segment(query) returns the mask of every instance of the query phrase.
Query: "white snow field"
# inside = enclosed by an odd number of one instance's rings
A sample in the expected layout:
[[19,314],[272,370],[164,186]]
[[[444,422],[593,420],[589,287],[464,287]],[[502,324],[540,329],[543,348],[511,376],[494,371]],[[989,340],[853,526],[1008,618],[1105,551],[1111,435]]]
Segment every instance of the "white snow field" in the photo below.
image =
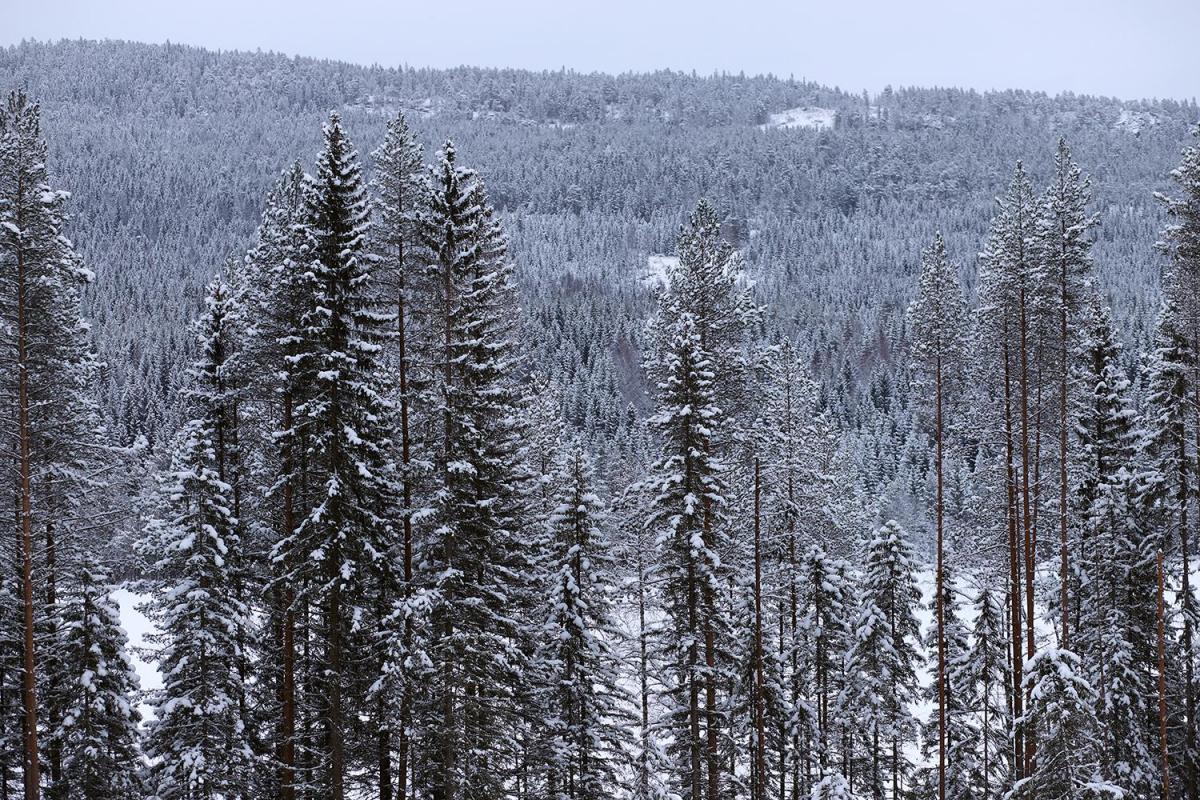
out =
[[804,106],[785,110],[769,115],[768,122],[759,126],[762,130],[775,129],[793,129],[800,128],[833,129],[837,112],[833,109],[809,106]]

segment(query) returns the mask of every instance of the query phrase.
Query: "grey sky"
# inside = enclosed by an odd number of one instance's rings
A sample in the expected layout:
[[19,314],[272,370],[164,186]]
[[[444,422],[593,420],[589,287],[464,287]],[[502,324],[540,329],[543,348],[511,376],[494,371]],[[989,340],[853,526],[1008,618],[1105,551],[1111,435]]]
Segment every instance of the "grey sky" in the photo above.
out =
[[224,49],[261,49],[362,63],[445,67],[462,64],[616,72],[666,68],[793,75],[854,91],[904,85],[1063,90],[1128,98],[1171,97],[1182,99],[1200,96],[1200,0],[724,0],[606,0],[600,3],[565,0],[324,0],[110,0],[62,0],[43,2],[8,3],[0,43],[9,44],[25,38],[119,38],[150,42],[171,41]]

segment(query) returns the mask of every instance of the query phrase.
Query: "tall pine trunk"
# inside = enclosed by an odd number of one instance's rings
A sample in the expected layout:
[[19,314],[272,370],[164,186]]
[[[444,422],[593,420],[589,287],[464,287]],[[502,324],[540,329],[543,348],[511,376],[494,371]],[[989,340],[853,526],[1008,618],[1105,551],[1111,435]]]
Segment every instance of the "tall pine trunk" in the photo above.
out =
[[[23,643],[22,697],[24,717],[23,730],[24,800],[37,800],[40,792],[40,766],[38,746],[38,706],[36,681],[34,610],[31,462],[31,436],[29,386],[30,358],[29,354],[26,262],[23,242],[18,234],[16,253],[18,417],[18,459],[21,531],[20,541]],[[16,226],[19,231],[24,231],[23,203],[17,202]],[[18,178],[17,195],[22,198],[25,193],[22,178]]]
[[[1062,630],[1061,646],[1068,649],[1070,644],[1069,561],[1068,514],[1068,386],[1069,382],[1068,313],[1069,294],[1066,256],[1064,252],[1060,259],[1061,302],[1060,313],[1060,340],[1059,435],[1060,573],[1060,598]],[[1065,218],[1060,224],[1059,240],[1065,242],[1067,233]]]
[[[705,708],[705,755],[707,778],[707,800],[719,800],[720,789],[721,761],[719,747],[719,711],[717,703],[716,648],[715,634],[716,604],[715,592],[708,581],[702,581],[701,592],[704,609]],[[711,499],[706,498],[704,502],[704,541],[707,548],[712,548],[712,519]]]
[[762,557],[761,534],[761,471],[760,460],[755,458],[754,485],[754,602],[755,606],[753,707],[755,728],[754,773],[752,800],[764,800],[766,796],[765,718],[764,695],[765,682],[764,673],[762,602]]
[[[1025,607],[1026,655],[1031,658],[1035,652],[1034,629],[1034,579],[1035,559],[1032,520],[1030,476],[1029,376],[1028,315],[1025,291],[1023,286],[1019,294],[1019,358],[1020,362],[1019,387],[1021,437],[1022,485],[1021,512],[1025,553]],[[1025,737],[1023,758],[1025,775],[1031,775],[1035,754],[1034,736],[1030,730]]]
[[945,800],[946,772],[946,661],[944,606],[944,508],[943,485],[943,408],[941,352],[935,356],[935,442],[936,500],[936,597],[938,712],[938,800]]
[[1170,768],[1168,744],[1166,682],[1166,650],[1163,554],[1161,548],[1156,555],[1157,579],[1157,618],[1158,696],[1159,738],[1161,761],[1162,799],[1170,800]]
[[[1022,677],[1023,665],[1021,602],[1020,552],[1018,534],[1018,511],[1015,472],[1015,455],[1011,376],[1011,363],[1008,338],[1007,320],[1003,332],[1003,361],[1005,405],[1006,463],[1006,490],[1007,524],[1009,536],[1009,566],[1010,570],[1009,607],[1011,629],[1012,663],[1011,709],[1013,720],[1018,719],[1023,713]],[[1013,741],[1013,758],[1014,778],[1018,780],[1025,775],[1023,757],[1024,751],[1022,731],[1014,726]]]

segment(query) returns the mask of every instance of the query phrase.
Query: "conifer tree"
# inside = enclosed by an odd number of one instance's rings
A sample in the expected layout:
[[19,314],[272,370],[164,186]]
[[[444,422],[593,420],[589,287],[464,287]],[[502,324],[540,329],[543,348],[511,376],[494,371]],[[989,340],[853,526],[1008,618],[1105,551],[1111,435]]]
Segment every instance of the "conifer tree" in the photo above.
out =
[[140,778],[143,760],[139,745],[139,712],[133,703],[140,683],[127,651],[127,639],[120,623],[119,608],[111,596],[111,585],[94,560],[88,557],[72,583],[73,587],[62,603],[62,663],[69,679],[64,682],[64,705],[61,730],[56,738],[62,744],[62,796],[101,800],[134,800],[143,796]]
[[840,773],[832,772],[821,779],[814,787],[809,796],[812,800],[858,800],[859,795],[853,792],[845,777]]
[[[854,587],[848,579],[849,564],[831,557],[815,544],[802,557],[801,607],[804,613],[797,626],[805,633],[804,642],[811,650],[813,684],[811,693],[817,730],[816,757],[820,768],[833,767],[836,741],[843,739],[848,728],[836,712],[843,674],[842,661],[852,642],[852,617],[854,605]],[[802,675],[798,667],[792,674],[794,694],[799,697]],[[790,752],[794,773],[798,773],[801,753]],[[795,656],[799,662],[799,653],[788,653]],[[794,746],[799,742],[793,737]]]
[[969,795],[984,800],[1000,797],[1009,782],[1009,742],[1011,718],[1008,702],[1007,665],[1007,638],[1004,628],[1003,607],[989,588],[983,587],[974,601],[976,616],[971,631],[970,646],[950,662],[950,682],[965,699],[964,713],[973,718],[962,729],[963,735],[950,743],[946,754],[951,773],[948,779],[949,784],[965,788]]
[[[5,436],[12,444],[9,475],[17,534],[15,558],[20,640],[21,765],[25,800],[36,800],[41,790],[42,754],[38,739],[46,723],[57,729],[62,714],[59,674],[53,652],[38,654],[56,634],[55,612],[60,573],[58,536],[66,520],[74,518],[96,468],[90,461],[100,452],[97,415],[88,395],[96,366],[88,348],[88,330],[80,318],[80,285],[91,278],[63,233],[68,193],[52,188],[48,176],[46,143],[41,139],[40,108],[21,92],[13,92],[0,112],[0,346],[4,355],[0,391],[7,404],[1,417]],[[61,778],[62,758],[61,743],[52,738],[47,743],[52,783]],[[35,550],[44,554],[42,598],[35,597]],[[49,688],[49,698],[39,698],[39,685]],[[47,636],[39,636],[36,627],[42,627]]]
[[614,588],[612,558],[609,551],[603,501],[593,492],[594,476],[590,458],[577,443],[566,450],[559,464],[559,502],[549,521],[551,535],[550,614],[543,637],[545,644],[539,659],[547,673],[549,752],[549,795],[564,800],[596,800],[610,796],[625,761],[625,726],[632,720],[619,684],[618,660],[614,649],[622,637],[613,617]]
[[155,716],[146,745],[153,764],[149,777],[151,791],[158,800],[193,800],[200,797],[248,798],[257,761],[250,745],[253,725],[242,700],[250,611],[234,588],[243,561],[242,529],[232,510],[231,484],[221,474],[233,408],[226,381],[237,362],[237,345],[230,337],[242,310],[221,279],[210,284],[206,310],[198,325],[201,353],[192,373],[193,384],[188,395],[197,416],[182,429],[169,471],[162,480],[163,517],[150,521],[142,547],[154,563],[156,593],[148,612],[158,625],[161,648],[158,656],[165,683],[153,698]]
[[[1164,231],[1161,246],[1171,260],[1162,277],[1163,290],[1169,307],[1173,310],[1173,333],[1187,348],[1186,357],[1179,362],[1185,373],[1178,377],[1186,383],[1186,387],[1178,387],[1188,396],[1192,410],[1190,422],[1200,437],[1200,292],[1200,145],[1194,144],[1184,148],[1179,166],[1170,173],[1178,191],[1175,196],[1159,195],[1171,221]],[[1187,488],[1180,482],[1179,530],[1182,563],[1181,576],[1185,710],[1184,789],[1189,800],[1195,800],[1200,794],[1200,744],[1197,740],[1197,690],[1194,672],[1196,608],[1189,573],[1190,535],[1186,522]],[[1200,491],[1200,473],[1191,482],[1193,493]],[[1200,137],[1200,125],[1193,130],[1193,135]],[[1178,356],[1185,354],[1177,345]]]
[[288,568],[282,579],[295,592],[293,603],[304,603],[319,614],[315,631],[322,662],[315,694],[319,699],[320,757],[314,786],[335,800],[344,798],[348,774],[347,737],[356,726],[364,688],[356,678],[354,637],[365,635],[360,621],[395,581],[391,520],[395,502],[391,431],[392,409],[380,358],[392,318],[375,307],[365,249],[369,212],[356,153],[336,112],[324,127],[324,147],[317,159],[317,172],[306,200],[306,306],[301,316],[302,339],[294,356],[299,378],[307,387],[306,396],[293,412],[303,429],[304,453],[312,494],[294,530],[276,544],[273,558]]
[[[398,477],[400,488],[402,583],[400,600],[406,604],[402,609],[400,652],[388,656],[396,664],[411,657],[413,649],[413,610],[407,606],[412,602],[414,587],[415,544],[413,528],[419,460],[416,450],[413,373],[410,350],[414,317],[410,288],[421,264],[420,228],[428,191],[425,185],[421,150],[402,113],[389,122],[385,140],[374,153],[376,173],[373,180],[375,216],[372,232],[376,269],[395,310],[394,368],[399,420]],[[412,726],[412,690],[403,682],[409,670],[396,670],[397,681],[385,681],[375,687],[380,800],[392,800],[390,694],[399,697],[399,711],[396,717],[397,760],[399,769],[396,791],[399,798],[407,797],[410,769],[410,730]]]
[[920,629],[917,616],[921,595],[915,576],[916,566],[903,529],[894,520],[881,525],[868,542],[861,587],[862,601],[847,662],[848,681],[840,699],[841,707],[857,710],[870,724],[866,727],[871,765],[871,781],[876,797],[885,796],[885,767],[890,773],[889,797],[898,798],[910,766],[904,752],[904,744],[912,739],[916,726],[908,707],[917,694],[916,668],[920,660]]
[[946,710],[950,698],[945,697],[947,666],[946,620],[943,600],[948,596],[945,579],[944,536],[944,477],[945,413],[958,396],[967,332],[966,302],[958,282],[957,271],[948,260],[943,238],[938,232],[932,246],[922,253],[922,269],[917,297],[909,308],[908,315],[913,337],[913,359],[922,379],[917,390],[932,388],[932,394],[936,487],[935,491],[936,553],[935,580],[935,650],[937,657],[935,684],[937,688],[937,797],[942,800],[947,797],[946,774],[947,725]]
[[1037,226],[1037,244],[1044,264],[1050,299],[1058,324],[1057,358],[1059,463],[1059,569],[1062,647],[1070,646],[1070,605],[1068,471],[1069,467],[1070,415],[1069,391],[1077,326],[1072,324],[1083,309],[1090,293],[1091,261],[1089,231],[1097,222],[1097,216],[1086,211],[1091,197],[1090,180],[1075,163],[1065,140],[1060,137],[1054,160],[1054,178],[1042,197],[1042,207]]
[[453,143],[447,143],[431,176],[430,215],[422,227],[422,241],[432,259],[418,290],[424,312],[419,358],[430,374],[430,456],[434,484],[433,511],[421,556],[422,589],[431,597],[420,713],[423,717],[421,790],[445,799],[506,797],[513,780],[524,725],[523,712],[533,701],[522,670],[530,654],[528,631],[530,560],[521,530],[528,479],[520,448],[524,434],[520,393],[515,382],[518,357],[513,337],[516,313],[506,241],[477,174],[458,166]]
[[1101,747],[1098,739],[1099,725],[1095,712],[1097,697],[1095,690],[1082,674],[1082,666],[1078,657],[1070,651],[1054,647],[1045,647],[1029,660],[1025,679],[1030,701],[1024,714],[1014,722],[1028,733],[1030,728],[1037,728],[1038,755],[1031,772],[1013,785],[1005,797],[1014,799],[1023,797],[1068,798],[1072,800],[1090,800],[1125,797],[1123,788],[1104,779],[1100,771]]
[[[968,748],[975,738],[974,721],[971,717],[972,711],[979,703],[976,687],[968,682],[959,683],[955,668],[970,652],[967,629],[960,618],[958,598],[951,571],[946,568],[943,572],[942,598],[940,605],[943,624],[941,636],[945,650],[945,667],[940,682],[936,672],[926,698],[934,710],[929,722],[922,729],[922,743],[923,755],[927,762],[937,766],[924,772],[919,784],[923,794],[936,795],[943,780],[946,796],[955,800],[965,800],[974,796],[969,776],[975,771],[974,754]],[[931,597],[935,623],[925,637],[926,652],[937,652],[939,634],[936,622],[939,602]],[[944,774],[939,776],[937,751],[945,747]]]
[[[1035,571],[1039,482],[1035,479],[1041,432],[1037,404],[1043,337],[1037,336],[1045,321],[1046,274],[1037,252],[1036,207],[1032,186],[1022,163],[1018,161],[1005,195],[997,201],[997,209],[982,258],[980,293],[983,299],[984,339],[999,362],[987,374],[995,396],[1001,399],[1005,446],[1006,523],[1009,541],[1009,595],[1014,715],[1020,716],[1024,702],[1023,662],[1035,653]],[[1036,753],[1036,741],[1022,739],[1023,731],[1017,731],[1013,743],[1019,775],[1027,771]]]
[[701,200],[678,239],[679,265],[671,270],[650,332],[654,343],[647,365],[657,385],[658,413],[653,421],[659,432],[662,456],[654,472],[655,493],[649,524],[659,540],[661,577],[670,626],[662,645],[664,661],[672,672],[668,685],[671,709],[667,719],[680,765],[675,776],[687,800],[715,800],[721,793],[726,770],[720,754],[725,722],[721,687],[729,670],[728,611],[723,602],[728,575],[721,561],[729,535],[725,504],[726,457],[737,436],[737,411],[743,407],[748,375],[746,337],[758,311],[740,285],[740,257],[734,248],[720,238],[720,225],[713,207]]
[[1192,686],[1194,674],[1193,637],[1197,620],[1189,571],[1185,566],[1191,559],[1189,516],[1194,455],[1190,448],[1189,404],[1190,394],[1189,370],[1194,354],[1184,331],[1177,304],[1168,293],[1157,322],[1153,352],[1149,355],[1146,402],[1147,410],[1146,431],[1139,460],[1145,466],[1136,479],[1141,519],[1159,533],[1164,544],[1177,542],[1180,561],[1180,621],[1179,662],[1182,683],[1184,740],[1176,755],[1182,775],[1182,788],[1188,793],[1196,772],[1191,719],[1195,701]]
[[716,636],[726,635],[725,622],[717,606],[717,588],[725,582],[717,539],[725,488],[722,479],[722,465],[713,456],[712,427],[720,415],[714,399],[714,369],[707,351],[703,348],[694,318],[686,312],[675,321],[675,336],[664,358],[667,371],[659,387],[659,412],[654,421],[662,436],[664,457],[657,467],[657,494],[650,523],[658,531],[659,575],[670,620],[668,638],[662,643],[663,659],[672,673],[668,686],[670,710],[668,720],[679,765],[675,770],[681,794],[689,800],[700,800],[721,783],[721,767],[714,752],[721,717],[714,697],[720,678],[716,657]]

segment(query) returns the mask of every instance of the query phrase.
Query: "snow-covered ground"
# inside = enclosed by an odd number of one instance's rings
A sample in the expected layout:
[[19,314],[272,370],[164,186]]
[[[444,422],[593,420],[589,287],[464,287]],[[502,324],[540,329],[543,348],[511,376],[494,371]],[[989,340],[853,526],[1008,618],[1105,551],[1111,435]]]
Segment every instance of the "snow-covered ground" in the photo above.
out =
[[813,128],[818,129],[833,129],[837,111],[832,109],[809,106],[804,106],[785,110],[769,115],[768,122],[758,127],[764,130],[775,129]]
[[[113,596],[120,608],[121,623],[128,636],[130,653],[143,691],[153,691],[162,687],[162,677],[150,654],[152,646],[147,637],[155,633],[155,625],[137,608],[147,600],[146,596],[121,588],[113,592]],[[144,703],[141,708],[144,719],[152,715],[149,709]]]

